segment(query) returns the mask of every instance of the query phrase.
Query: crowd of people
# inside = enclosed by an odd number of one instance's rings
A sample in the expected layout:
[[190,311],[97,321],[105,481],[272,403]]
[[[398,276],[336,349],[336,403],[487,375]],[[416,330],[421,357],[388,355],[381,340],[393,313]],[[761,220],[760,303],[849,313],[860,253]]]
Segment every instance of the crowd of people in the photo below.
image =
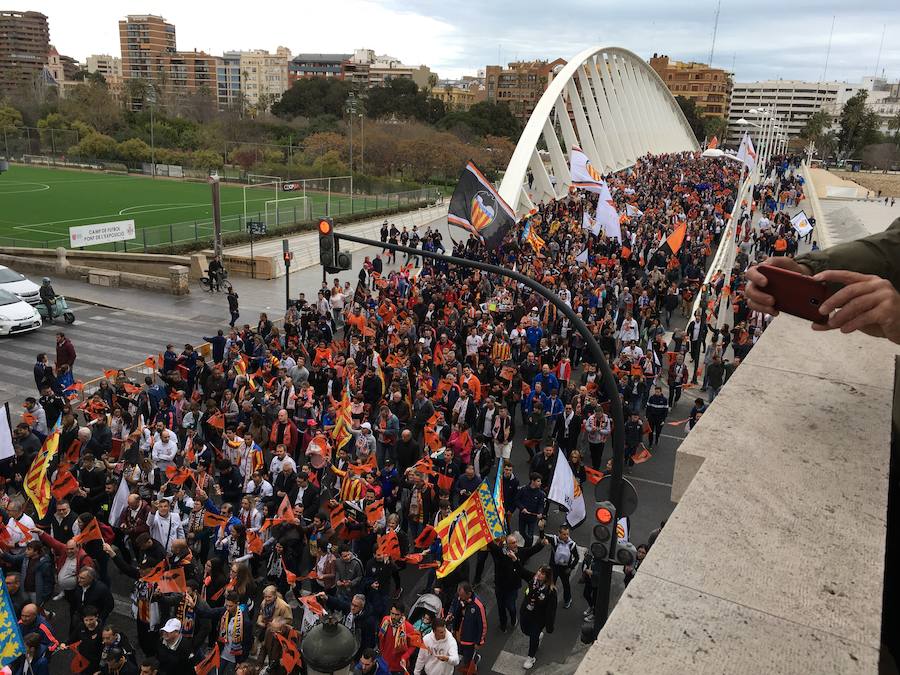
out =
[[[533,667],[541,639],[575,600],[569,578],[583,581],[583,614],[590,620],[594,603],[590,556],[577,548],[568,527],[546,528],[555,463],[568,462],[578,482],[595,482],[608,470],[611,454],[609,400],[583,338],[553,305],[511,280],[412,256],[397,270],[380,254],[366,260],[357,285],[326,282],[310,301],[302,294],[279,322],[261,314],[257,323],[218,331],[203,354],[190,343],[149,357],[146,376],[110,371],[97,389],[86,393],[73,378],[74,346],[60,333],[56,367],[41,353],[35,366],[36,396],[25,401],[29,415],[14,429],[16,458],[5,470],[3,508],[6,581],[27,649],[13,672],[40,674],[59,651],[73,651],[73,672],[147,675],[191,673],[218,649],[221,672],[292,674],[306,669],[291,657],[317,620],[330,615],[357,637],[356,673],[449,675],[456,667],[474,670],[490,631],[482,594],[495,593],[501,633],[519,626],[530,642],[524,668]],[[686,389],[697,393],[688,423],[693,426],[767,325],[768,315],[752,311],[743,296],[744,275],[753,254],[791,250],[792,230],[773,202],[802,199],[802,185],[790,171],[759,187],[740,209],[735,265],[704,283],[707,268],[735,205],[741,166],[686,153],[645,157],[608,180],[622,220],[623,242],[583,228],[584,214],[595,209],[596,196],[581,191],[537,207],[491,252],[472,236],[453,243],[453,254],[517,269],[551,289],[585,321],[613,367],[627,418],[623,432],[629,464],[646,460]],[[443,577],[435,574],[444,554],[435,527],[495,472],[502,457],[502,499],[508,533]],[[58,450],[48,469],[54,495],[42,519],[23,490],[28,470],[59,418]],[[138,644],[131,644],[113,613],[112,576],[129,578]],[[382,240],[415,241],[427,250],[444,250],[440,232],[411,233],[386,226]],[[404,581],[425,592],[410,608],[401,601]],[[658,531],[640,549],[625,578],[632,578]],[[676,251],[664,243],[684,223],[687,235]],[[733,328],[716,320],[725,302],[731,303]],[[488,559],[493,561],[493,584],[483,582]],[[540,237],[522,241],[527,227]],[[757,207],[767,216],[752,225]]]

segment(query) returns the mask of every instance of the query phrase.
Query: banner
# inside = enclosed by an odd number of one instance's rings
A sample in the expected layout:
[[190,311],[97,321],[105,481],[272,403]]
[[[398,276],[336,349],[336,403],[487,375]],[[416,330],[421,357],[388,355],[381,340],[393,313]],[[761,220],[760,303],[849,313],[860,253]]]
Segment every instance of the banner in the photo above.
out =
[[6,666],[25,653],[25,647],[14,608],[4,578],[0,578],[0,586],[2,586],[2,593],[0,593],[0,666]]
[[497,249],[516,221],[515,213],[503,199],[474,163],[470,161],[460,175],[457,186],[451,198],[448,215],[449,223],[465,229],[483,240],[488,249]]
[[741,141],[736,157],[739,160],[743,162],[747,165],[749,171],[753,171],[756,165],[757,158],[757,154],[753,146],[752,140],[750,138],[749,134],[745,133]]
[[505,531],[493,497],[486,481],[482,481],[474,493],[437,525],[437,533],[442,542],[443,560],[437,570],[437,578],[443,578],[469,557],[486,546],[491,541],[503,535]]
[[104,223],[69,227],[70,245],[73,248],[135,239],[135,220],[124,220]]
[[791,224],[801,237],[810,233],[813,229],[813,225],[809,222],[808,218],[803,210],[801,210],[791,218]]

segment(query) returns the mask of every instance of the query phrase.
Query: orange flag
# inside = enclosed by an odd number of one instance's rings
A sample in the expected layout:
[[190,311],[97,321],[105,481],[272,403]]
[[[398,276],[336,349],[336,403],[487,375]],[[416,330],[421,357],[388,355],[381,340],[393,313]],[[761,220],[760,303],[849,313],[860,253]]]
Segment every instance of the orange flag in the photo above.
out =
[[92,518],[82,531],[74,537],[76,543],[83,544],[88,541],[96,540],[103,541],[101,532],[98,524],[96,518]]
[[284,522],[296,524],[298,521],[294,512],[293,507],[289,500],[287,495],[285,495],[277,511],[277,516],[283,519]]
[[111,369],[105,369],[104,372],[104,377],[107,379],[113,379],[117,376],[118,372],[118,369],[113,368]]
[[282,555],[281,560],[282,568],[285,574],[287,582],[292,586],[298,581],[298,575],[289,570],[286,566]]
[[288,636],[286,637],[279,633],[274,633],[282,649],[282,654],[281,663],[288,675],[294,671],[302,662],[300,654],[297,645],[296,631],[290,630]]
[[123,388],[126,393],[132,395],[136,395],[141,391],[141,387],[128,383],[124,383]]
[[267,529],[271,526],[275,526],[285,521],[281,518],[277,518],[271,517],[273,518],[267,518],[264,520],[260,529],[261,531],[265,531]]
[[401,557],[401,553],[398,536],[396,532],[392,530],[383,535],[378,538],[377,554],[387,556],[393,560],[397,560]]
[[165,560],[163,560],[153,567],[151,571],[145,575],[141,577],[141,580],[150,583],[155,583],[159,581],[167,568],[167,564]]
[[437,533],[434,527],[430,525],[426,525],[415,541],[414,544],[416,548],[429,548],[437,536]]
[[217,514],[207,510],[204,514],[204,525],[208,527],[217,527],[226,524],[229,520],[227,516],[221,514]]
[[64,389],[65,392],[78,392],[84,390],[84,385],[82,381],[76,381]]
[[220,666],[220,655],[218,643],[215,643],[213,648],[202,661],[195,666],[195,672],[199,675],[207,675],[214,669],[218,669]]
[[408,633],[408,646],[423,649],[425,648],[425,644],[423,640],[422,634],[414,629]]
[[444,474],[436,474],[438,489],[449,492],[453,486],[453,478]]
[[346,521],[346,516],[343,504],[338,503],[330,512],[330,522],[333,530],[335,530]]
[[596,484],[604,478],[605,474],[601,471],[595,469],[591,467],[585,466],[586,477],[588,481],[592,484]]
[[324,614],[325,610],[320,603],[319,603],[314,595],[306,595],[299,597],[300,600],[309,610],[318,615]]
[[261,555],[264,547],[262,539],[258,535],[257,533],[251,530],[246,530],[246,537],[247,549],[256,554]]
[[422,562],[424,558],[424,553],[413,553],[408,555],[401,558],[402,561],[412,564],[418,564]]
[[77,481],[68,469],[59,469],[56,480],[52,481],[51,492],[57,500],[63,499],[70,494],[78,489],[79,485]]
[[380,499],[373,502],[365,507],[365,512],[369,525],[373,526],[385,518],[384,503],[384,499]]
[[165,471],[168,481],[176,485],[181,485],[192,477],[192,473],[189,469],[181,467],[168,466]]
[[149,356],[145,359],[144,364],[146,367],[151,369],[155,369],[157,366],[156,362],[153,356]]
[[633,462],[636,464],[642,463],[648,461],[652,456],[648,449],[642,444],[632,457]]
[[80,654],[77,648],[80,644],[80,640],[67,645],[67,648],[73,652],[73,657],[70,664],[70,669],[72,673],[80,673],[86,670],[90,664],[89,660]]
[[225,422],[225,418],[223,412],[218,412],[213,415],[207,420],[209,425],[220,430],[224,430]]
[[443,444],[439,436],[436,432],[433,426],[425,426],[424,433],[425,444],[433,451],[437,450],[444,445]]
[[348,464],[348,470],[353,473],[359,475],[377,471],[377,462],[374,453],[369,455],[368,459],[363,464]]
[[160,593],[186,593],[186,580],[183,566],[174,569],[163,572],[157,584],[157,587]]

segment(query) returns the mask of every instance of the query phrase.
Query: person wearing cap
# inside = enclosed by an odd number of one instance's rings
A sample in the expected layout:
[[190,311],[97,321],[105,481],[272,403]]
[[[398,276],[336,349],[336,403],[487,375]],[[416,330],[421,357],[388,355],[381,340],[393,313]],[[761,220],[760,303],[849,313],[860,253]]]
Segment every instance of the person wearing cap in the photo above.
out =
[[190,641],[183,638],[182,633],[182,623],[177,619],[173,618],[166,621],[160,630],[160,639],[156,654],[159,664],[159,670],[166,675],[195,675],[193,664],[195,660],[195,655]]
[[359,431],[351,430],[355,438],[356,459],[357,463],[363,463],[367,460],[369,456],[375,456],[377,449],[377,440],[372,432],[372,425],[368,422],[363,422],[360,426]]

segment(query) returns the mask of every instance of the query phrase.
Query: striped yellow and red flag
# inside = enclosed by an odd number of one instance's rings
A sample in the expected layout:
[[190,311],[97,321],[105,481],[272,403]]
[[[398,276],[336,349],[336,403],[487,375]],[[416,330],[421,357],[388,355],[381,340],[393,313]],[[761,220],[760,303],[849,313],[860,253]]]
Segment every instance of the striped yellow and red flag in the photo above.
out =
[[45,518],[51,499],[51,483],[48,476],[48,468],[58,449],[61,430],[61,416],[57,421],[29,468],[25,478],[25,492],[33,503],[40,519]]
[[472,495],[458,508],[437,524],[436,530],[442,544],[443,560],[437,570],[438,578],[445,577],[469,557],[486,546],[491,541],[503,535],[505,531],[490,489],[484,480]]

